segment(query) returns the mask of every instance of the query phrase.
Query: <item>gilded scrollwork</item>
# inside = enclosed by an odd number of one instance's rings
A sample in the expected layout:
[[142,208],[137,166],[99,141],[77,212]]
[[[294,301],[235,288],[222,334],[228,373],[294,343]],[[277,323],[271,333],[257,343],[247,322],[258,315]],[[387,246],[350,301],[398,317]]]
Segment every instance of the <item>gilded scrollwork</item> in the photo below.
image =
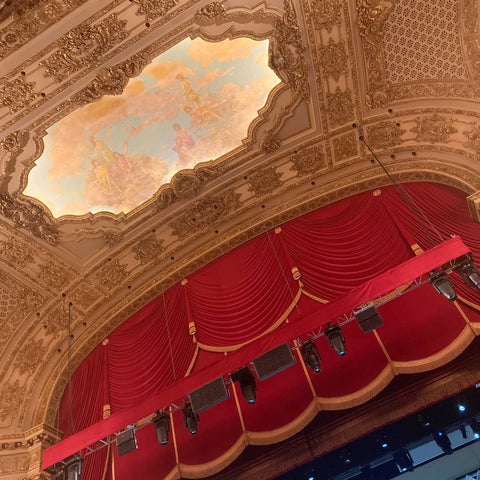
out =
[[70,297],[72,302],[74,306],[78,306],[84,310],[88,309],[99,300],[99,296],[98,291],[89,281],[83,280],[79,285],[73,292]]
[[56,43],[58,48],[54,53],[38,64],[45,69],[44,76],[54,78],[56,82],[61,82],[73,74],[85,68],[90,68],[100,63],[103,55],[113,47],[127,38],[128,34],[125,28],[127,22],[124,20],[119,20],[117,14],[112,14],[96,25],[83,24],[73,29]]
[[340,0],[313,0],[311,7],[311,14],[315,27],[319,29],[324,29],[329,33],[331,33],[334,26],[338,26],[342,24],[341,5]]
[[476,0],[464,0],[463,5],[463,13],[462,18],[463,22],[463,33],[467,55],[467,61],[476,80],[480,80],[480,32],[478,27],[480,19],[480,9]]
[[271,132],[268,132],[268,133],[264,138],[261,145],[263,150],[265,154],[269,154],[273,153],[279,149],[281,145],[281,141],[280,140],[276,135]]
[[39,275],[40,280],[49,287],[56,290],[62,289],[64,288],[75,279],[73,271],[65,266],[50,260],[45,264],[41,265]]
[[134,0],[138,5],[139,7],[137,11],[137,15],[144,15],[148,19],[154,19],[162,16],[175,7],[177,3],[177,0]]
[[0,420],[4,421],[8,418],[16,418],[19,413],[18,405],[20,400],[25,397],[26,387],[20,384],[18,379],[13,382],[4,382],[0,388]]
[[232,190],[228,190],[220,194],[210,195],[193,203],[183,214],[168,224],[172,229],[175,236],[183,239],[199,231],[203,231],[213,226],[220,220],[237,210],[240,206],[240,194],[236,193]]
[[156,232],[152,232],[141,239],[132,249],[135,254],[135,258],[143,265],[147,264],[159,258],[165,250],[163,246],[164,240],[162,239],[158,239],[155,233]]
[[53,245],[57,244],[58,234],[58,230],[52,219],[47,214],[42,207],[30,201],[25,199],[21,201],[8,193],[0,193],[0,214],[12,221],[16,227],[25,229],[34,235]]
[[353,121],[354,115],[352,93],[349,89],[343,91],[338,86],[335,93],[327,93],[326,99],[328,118],[332,127],[336,127],[347,123]]
[[117,259],[108,259],[96,274],[95,277],[100,286],[105,290],[110,291],[113,289],[119,288],[124,280],[128,277],[127,265],[122,263]]
[[28,471],[30,460],[30,455],[27,453],[21,453],[23,454],[7,455],[0,455],[0,474],[13,474]]
[[117,65],[102,70],[97,76],[89,85],[73,96],[72,100],[74,104],[79,106],[100,100],[105,95],[120,95],[128,83],[129,79],[139,75],[148,63],[148,57],[143,52],[135,55],[127,61],[121,63]]
[[253,192],[254,196],[262,196],[271,193],[282,185],[281,177],[283,174],[277,171],[275,167],[268,167],[250,174],[247,181],[248,185],[249,185],[248,190]]
[[354,157],[358,155],[358,143],[357,136],[352,132],[345,135],[338,137],[333,138],[332,143],[333,144],[334,160],[335,162],[339,162],[344,160],[350,158]]
[[17,113],[32,103],[40,97],[40,94],[35,92],[35,82],[27,82],[23,76],[20,76],[12,80],[8,80],[5,78],[0,79],[0,101],[3,108],[7,108],[11,114]]
[[41,364],[45,357],[47,350],[46,346],[41,339],[39,340],[30,339],[26,343],[15,359],[13,366],[19,370],[21,375],[27,374],[32,375]]
[[29,138],[29,133],[24,130],[20,130],[11,133],[5,137],[0,141],[0,145],[4,151],[10,154],[14,155],[20,153],[24,149],[28,142]]
[[401,128],[399,122],[389,121],[384,121],[367,128],[365,137],[372,148],[379,149],[393,147],[402,143],[402,135],[407,131]]
[[436,114],[425,116],[415,118],[416,126],[411,129],[411,132],[416,133],[415,140],[419,142],[440,143],[448,143],[451,135],[457,132],[457,130],[453,125],[453,119]]
[[463,133],[467,138],[466,147],[472,150],[476,153],[480,155],[480,124],[476,123],[472,123],[470,130]]
[[298,176],[300,177],[316,173],[322,170],[327,166],[324,152],[322,147],[318,145],[312,147],[293,154],[290,158],[292,165],[289,169],[296,171]]
[[40,2],[37,0],[18,0],[14,2],[4,2],[8,4],[0,12],[0,19],[10,16],[15,20],[0,31],[0,57],[3,58],[14,52],[38,34],[64,17],[75,8],[84,2],[84,0],[45,0]]
[[272,40],[269,47],[270,51],[270,65],[280,78],[298,95],[306,100],[309,100],[310,92],[308,78],[308,73],[301,33],[301,31],[298,25],[295,12],[290,0],[285,0],[284,5],[285,12],[282,20],[277,20]]
[[216,19],[224,17],[226,14],[226,10],[222,3],[217,1],[211,3],[204,6],[196,13],[195,17],[198,19],[202,19],[210,21],[215,21]]
[[4,256],[9,261],[13,263],[17,267],[23,268],[29,264],[34,263],[34,250],[32,246],[16,237],[11,236],[6,240],[0,241],[0,254]]
[[348,74],[348,59],[346,49],[343,41],[336,42],[332,39],[330,39],[327,45],[319,48],[319,59],[323,75],[327,78],[331,77],[338,81],[340,76]]

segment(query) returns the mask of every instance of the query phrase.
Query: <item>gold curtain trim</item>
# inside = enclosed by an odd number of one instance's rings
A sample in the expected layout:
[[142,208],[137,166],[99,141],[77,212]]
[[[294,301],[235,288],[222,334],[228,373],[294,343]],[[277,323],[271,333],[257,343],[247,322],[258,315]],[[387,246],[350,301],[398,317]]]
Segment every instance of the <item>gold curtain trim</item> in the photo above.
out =
[[330,302],[329,301],[318,297],[310,293],[304,289],[302,289],[303,294],[319,303],[325,304]]
[[301,297],[303,290],[299,288],[298,292],[290,305],[281,317],[270,327],[262,333],[250,340],[237,345],[220,347],[212,346],[197,342],[198,347],[204,350],[214,352],[229,352],[234,351],[242,347],[255,341],[274,330],[278,328],[288,317],[298,303]]
[[[457,298],[463,303],[468,306],[480,312],[480,306],[474,303],[473,303],[466,299],[462,297],[458,296]],[[475,322],[478,323],[480,322]]]
[[111,453],[111,444],[109,443],[107,447],[107,452],[104,467],[102,478],[102,480],[105,480],[110,459]]
[[185,377],[189,376],[196,362],[198,355],[198,353],[199,347],[197,342],[196,346],[195,351],[193,355],[192,359],[188,368],[185,374]]
[[453,342],[439,352],[423,359],[401,362],[397,361],[391,362],[396,374],[415,373],[423,372],[437,368],[446,364],[454,359],[464,351],[468,347],[475,337],[474,333],[468,324],[467,324],[462,331]]
[[379,393],[392,381],[395,376],[394,370],[390,364],[387,364],[380,374],[371,382],[367,385],[359,390],[353,393],[339,397],[334,397],[330,398],[326,397],[317,397],[316,401],[321,409],[326,410],[338,410],[351,408],[362,404],[372,399]]

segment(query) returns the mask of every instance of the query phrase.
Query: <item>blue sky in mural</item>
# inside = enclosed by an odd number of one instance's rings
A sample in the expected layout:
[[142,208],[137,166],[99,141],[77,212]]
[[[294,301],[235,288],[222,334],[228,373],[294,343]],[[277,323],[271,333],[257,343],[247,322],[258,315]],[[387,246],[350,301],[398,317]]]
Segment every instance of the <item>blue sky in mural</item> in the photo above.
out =
[[198,163],[216,158],[240,146],[247,134],[248,128],[279,79],[268,66],[268,41],[256,41],[246,38],[211,43],[198,39],[186,39],[157,58],[145,68],[141,75],[131,80],[122,95],[105,97],[99,101],[75,111],[50,128],[44,138],[45,150],[30,173],[25,194],[40,199],[57,217],[67,214],[78,215],[90,212],[107,211],[115,213],[128,212],[148,199],[179,170],[192,167]]

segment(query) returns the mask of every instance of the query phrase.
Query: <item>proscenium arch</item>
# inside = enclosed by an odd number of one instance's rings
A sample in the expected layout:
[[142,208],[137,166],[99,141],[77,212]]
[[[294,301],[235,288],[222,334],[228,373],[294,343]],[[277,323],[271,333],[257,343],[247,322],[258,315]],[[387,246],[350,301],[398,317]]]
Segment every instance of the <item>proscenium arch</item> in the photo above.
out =
[[[325,192],[318,191],[309,199],[294,206],[288,206],[282,211],[266,219],[256,218],[253,225],[247,230],[232,235],[228,250],[224,250],[222,245],[210,245],[209,255],[204,256],[201,262],[193,255],[186,267],[164,278],[145,293],[132,301],[116,314],[112,315],[108,312],[94,321],[97,326],[81,343],[74,346],[72,353],[70,371],[73,372],[93,349],[108,335],[126,319],[121,313],[126,311],[128,306],[135,305],[137,310],[182,278],[192,273],[211,261],[236,247],[274,227],[307,213],[335,202],[375,188],[380,188],[390,184],[389,180],[378,168],[365,172],[364,178],[354,183],[348,183],[349,178],[345,177],[345,186]],[[23,428],[26,430],[40,424],[54,425],[60,400],[68,381],[67,355],[63,354],[51,356],[42,372],[37,372],[37,381],[26,397],[37,398],[38,402],[31,402],[25,413]],[[459,175],[455,167],[451,166],[451,171],[418,170],[414,162],[393,173],[393,177],[402,183],[423,181],[443,184],[457,188],[469,195],[480,189],[480,175],[475,175],[467,180],[464,175]],[[95,319],[94,311],[89,318]]]

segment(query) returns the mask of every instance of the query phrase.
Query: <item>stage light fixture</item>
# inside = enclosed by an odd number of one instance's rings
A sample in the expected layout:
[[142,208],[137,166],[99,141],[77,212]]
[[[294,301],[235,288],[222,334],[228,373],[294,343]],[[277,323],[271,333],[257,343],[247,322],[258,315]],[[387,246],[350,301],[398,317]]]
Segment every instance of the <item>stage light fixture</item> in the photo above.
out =
[[368,333],[382,326],[383,326],[383,320],[379,313],[374,305],[371,305],[355,312],[355,317],[359,326],[364,334]]
[[393,458],[400,472],[407,472],[405,471],[413,472],[414,468],[413,460],[408,450],[403,448],[393,454]]
[[232,382],[239,382],[242,394],[246,400],[250,404],[255,404],[256,400],[256,384],[255,377],[251,371],[248,367],[243,367],[230,375]]
[[80,480],[83,462],[83,459],[77,455],[68,461],[64,468],[64,480]]
[[467,439],[467,433],[465,425],[461,424],[459,427],[459,430],[461,434],[463,439]]
[[160,445],[167,445],[169,440],[170,424],[170,418],[168,414],[163,412],[157,411],[154,417],[153,416],[153,421],[155,428],[156,435]]
[[457,405],[457,408],[460,413],[464,413],[466,410],[466,406],[463,402],[459,402]]
[[302,356],[306,365],[315,373],[319,373],[321,370],[321,357],[319,353],[318,349],[316,345],[313,341],[307,341],[301,348]]
[[342,331],[340,326],[333,324],[329,323],[324,333],[330,345],[336,352],[340,356],[344,356],[346,353],[345,343],[345,339]]
[[432,434],[433,438],[437,445],[441,448],[444,453],[449,455],[453,453],[453,451],[450,440],[447,434],[443,431],[437,431]]
[[116,439],[118,455],[121,456],[125,455],[137,449],[137,444],[136,439],[135,432],[134,428],[128,428],[127,430],[119,434]]
[[473,287],[480,290],[480,271],[473,262],[472,255],[469,253],[460,258],[465,258],[462,262],[455,267],[455,269],[461,276],[463,280],[468,286]]
[[197,432],[197,424],[199,420],[197,415],[193,412],[192,407],[190,404],[186,404],[183,410],[183,419],[185,427],[190,431],[190,434],[195,435]]
[[447,300],[452,301],[456,300],[457,296],[455,292],[454,287],[451,281],[445,272],[441,271],[435,271],[430,274],[429,280],[432,285],[438,293],[444,296]]
[[362,480],[373,480],[373,473],[370,465],[365,465],[361,467],[361,470]]

